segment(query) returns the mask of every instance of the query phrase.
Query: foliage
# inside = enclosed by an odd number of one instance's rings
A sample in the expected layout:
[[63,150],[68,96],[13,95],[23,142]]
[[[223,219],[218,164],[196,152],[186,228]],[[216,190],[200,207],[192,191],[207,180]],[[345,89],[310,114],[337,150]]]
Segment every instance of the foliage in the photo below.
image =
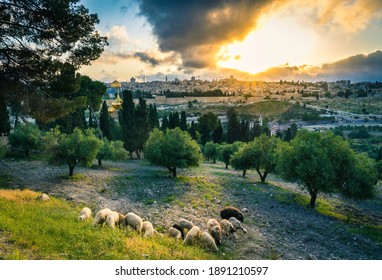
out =
[[223,162],[225,163],[225,168],[228,169],[232,155],[238,150],[243,143],[238,141],[232,144],[222,144],[219,150],[218,159]]
[[0,138],[0,158],[4,158],[7,152],[8,147],[7,146],[4,142],[3,144],[3,141],[1,141],[2,139]]
[[5,100],[1,91],[0,92],[0,136],[4,134],[4,135],[8,135],[10,131],[11,128],[9,118],[9,113]]
[[219,153],[219,149],[220,145],[216,143],[214,143],[210,141],[209,143],[208,141],[204,147],[204,156],[208,159],[212,159],[215,164],[217,158]]
[[167,129],[165,133],[155,128],[150,134],[145,146],[145,158],[149,160],[153,164],[167,167],[174,177],[176,177],[176,167],[182,168],[199,165],[199,161],[201,160],[201,153],[200,148],[196,142],[191,137],[188,133],[183,131],[179,127],[174,129]]
[[19,148],[24,150],[28,157],[31,149],[38,149],[42,142],[42,135],[40,131],[37,126],[29,123],[25,124],[18,124],[10,134],[9,137],[9,142],[12,148]]
[[59,104],[65,101],[51,96],[49,90],[49,82],[53,80],[57,73],[67,65],[71,65],[77,70],[82,65],[88,65],[93,60],[98,58],[107,44],[106,37],[101,37],[95,29],[96,24],[100,22],[96,14],[89,14],[88,10],[76,0],[53,1],[49,0],[9,0],[1,2],[0,6],[2,23],[0,45],[0,81],[8,87],[2,87],[1,91],[5,91],[7,95],[16,95],[20,97],[18,103],[29,100],[31,112],[36,118],[43,117],[47,118],[49,113],[55,115],[69,111],[60,109],[61,105],[68,108],[73,107],[73,103],[66,100],[68,104]]
[[50,131],[46,136],[46,140],[48,149],[49,161],[56,164],[67,163],[69,168],[69,176],[73,176],[73,171],[78,162],[82,163],[86,166],[90,166],[95,159],[102,145],[102,141],[94,134],[94,130],[90,129],[83,131],[75,127],[73,133],[66,135],[68,134],[57,133],[57,131]]
[[227,114],[228,118],[227,131],[227,142],[230,144],[240,140],[240,123],[238,119],[237,113],[235,109],[231,107],[231,108],[228,109]]
[[211,136],[212,132],[216,129],[218,124],[218,120],[217,116],[213,113],[211,112],[207,112],[209,113],[204,114],[198,118],[198,129],[201,136],[200,139],[200,143],[204,146],[207,142],[211,141]]
[[213,130],[212,135],[212,141],[215,143],[219,143],[219,144],[223,142],[223,129],[220,118],[218,120],[217,127]]
[[285,143],[279,144],[278,151],[278,155],[277,170],[284,179],[297,182],[305,188],[311,195],[310,206],[314,208],[318,192],[339,192],[345,195],[357,198],[367,198],[372,196],[377,177],[377,173],[374,166],[368,157],[364,155],[358,155],[350,148],[349,143],[338,136],[333,135],[331,132],[325,133],[310,132],[305,130],[300,130],[295,138],[289,144]]
[[269,137],[263,134],[252,142],[248,143],[248,144],[241,147],[233,156],[231,162],[232,166],[237,170],[243,170],[243,176],[245,175],[245,171],[251,169],[255,169],[260,177],[261,182],[265,182],[267,175],[275,169],[277,160],[276,155],[276,148],[281,140],[275,137]]
[[98,163],[101,167],[102,163],[102,160],[125,160],[128,156],[128,152],[124,149],[122,141],[109,141],[105,138],[102,142],[102,145],[97,154]]
[[123,93],[123,98],[122,109],[120,112],[120,122],[122,129],[124,148],[130,153],[131,157],[136,148],[134,142],[135,134],[135,106],[133,100],[132,92],[125,90]]
[[147,107],[146,102],[141,96],[139,99],[139,103],[135,109],[135,113],[134,120],[136,124],[135,127],[134,136],[133,140],[136,154],[138,158],[140,158],[140,154],[143,149],[145,143],[148,138],[149,132],[151,128],[150,121],[148,118],[148,111]]
[[100,113],[100,128],[104,137],[105,137],[110,141],[112,138],[110,120],[110,116],[108,110],[108,106],[106,102],[107,101],[103,101],[102,106]]

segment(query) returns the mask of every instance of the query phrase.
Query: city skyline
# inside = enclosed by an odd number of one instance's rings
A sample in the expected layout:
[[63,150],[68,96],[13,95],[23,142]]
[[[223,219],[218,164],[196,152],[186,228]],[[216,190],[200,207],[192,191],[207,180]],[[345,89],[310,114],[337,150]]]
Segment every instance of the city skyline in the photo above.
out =
[[321,1],[315,4],[300,0],[226,1],[180,1],[130,0],[118,0],[100,1],[82,0],[81,2],[93,13],[97,13],[101,23],[97,27],[101,34],[108,37],[109,45],[99,59],[90,66],[81,67],[80,73],[105,82],[116,80],[126,81],[135,76],[138,81],[148,80],[185,79],[195,76],[210,80],[233,75],[239,79],[280,80],[332,81],[346,79],[354,81],[382,81],[382,36],[378,36],[382,30],[382,2],[375,0],[363,0]]

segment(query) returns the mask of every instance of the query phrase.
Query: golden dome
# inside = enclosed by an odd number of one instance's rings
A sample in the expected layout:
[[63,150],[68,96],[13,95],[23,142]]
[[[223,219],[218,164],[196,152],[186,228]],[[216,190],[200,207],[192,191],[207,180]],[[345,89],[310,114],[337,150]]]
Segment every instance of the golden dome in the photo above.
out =
[[112,114],[116,111],[115,110],[113,106],[109,106],[111,107],[108,107],[108,111],[111,115]]
[[115,109],[121,109],[122,107],[122,100],[119,95],[118,93],[116,98],[112,103],[112,107]]
[[111,85],[112,88],[120,88],[121,87],[121,83],[116,80],[112,82]]

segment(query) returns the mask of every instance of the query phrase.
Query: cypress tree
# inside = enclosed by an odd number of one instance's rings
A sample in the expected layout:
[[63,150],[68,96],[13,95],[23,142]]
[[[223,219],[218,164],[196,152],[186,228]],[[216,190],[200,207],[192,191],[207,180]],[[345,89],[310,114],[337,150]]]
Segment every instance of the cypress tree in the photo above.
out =
[[197,140],[196,126],[193,120],[191,123],[191,124],[190,128],[189,133],[191,136],[193,140]]
[[216,128],[213,132],[212,135],[212,139],[214,143],[219,143],[219,144],[223,142],[223,129],[220,118],[219,120],[218,118],[218,124]]
[[228,117],[227,142],[230,143],[234,143],[234,142],[239,140],[240,134],[240,123],[238,119],[236,110],[234,108],[230,108],[227,113]]
[[176,127],[180,127],[180,116],[178,112],[175,112],[173,115],[174,128]]
[[167,116],[164,116],[162,120],[162,123],[161,130],[165,132],[168,127],[169,129],[169,122]]
[[135,105],[133,101],[133,96],[131,91],[125,90],[123,93],[123,100],[121,112],[121,117],[120,119],[121,123],[124,146],[124,148],[130,153],[130,157],[132,157],[132,154],[135,150],[134,134],[135,130]]
[[157,109],[156,105],[154,103],[154,109],[155,123],[155,127],[158,127],[159,129],[159,121]]
[[100,128],[102,132],[104,137],[105,137],[110,141],[112,140],[111,129],[110,118],[106,101],[103,101],[100,113]]
[[183,111],[181,113],[180,125],[180,129],[184,131],[187,131],[187,126],[186,113],[187,112]]
[[137,125],[135,129],[135,151],[138,158],[140,158],[140,153],[143,149],[145,143],[148,138],[149,133],[150,129],[150,121],[148,118],[148,112],[146,102],[142,97],[139,97],[139,103],[135,111],[135,121]]

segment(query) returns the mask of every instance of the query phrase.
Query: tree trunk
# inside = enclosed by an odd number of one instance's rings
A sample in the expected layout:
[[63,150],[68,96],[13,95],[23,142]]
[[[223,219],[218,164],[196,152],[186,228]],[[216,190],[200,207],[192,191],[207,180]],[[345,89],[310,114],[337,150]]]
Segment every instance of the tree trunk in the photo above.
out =
[[29,149],[26,149],[25,151],[26,157],[29,157]]
[[216,164],[216,158],[214,158],[213,161],[214,164]]
[[138,159],[140,159],[140,152],[141,151],[137,150],[135,152],[137,156]]
[[102,166],[102,159],[100,158],[98,158],[98,165],[101,166]]
[[228,169],[228,164],[226,164],[225,167],[225,169]]
[[262,183],[264,183],[266,178],[266,173],[263,174],[265,175],[262,175],[259,169],[256,169],[257,172],[260,177]]
[[310,201],[310,206],[311,208],[315,208],[315,204],[317,196],[317,190],[314,190],[310,191],[311,198]]
[[69,164],[69,176],[73,176],[74,172],[74,167],[76,166],[72,165]]
[[176,171],[176,167],[172,167],[174,168],[171,168],[171,173],[172,171],[173,178],[177,177]]
[[243,171],[243,175],[241,176],[245,177],[246,173],[247,170],[245,168]]

